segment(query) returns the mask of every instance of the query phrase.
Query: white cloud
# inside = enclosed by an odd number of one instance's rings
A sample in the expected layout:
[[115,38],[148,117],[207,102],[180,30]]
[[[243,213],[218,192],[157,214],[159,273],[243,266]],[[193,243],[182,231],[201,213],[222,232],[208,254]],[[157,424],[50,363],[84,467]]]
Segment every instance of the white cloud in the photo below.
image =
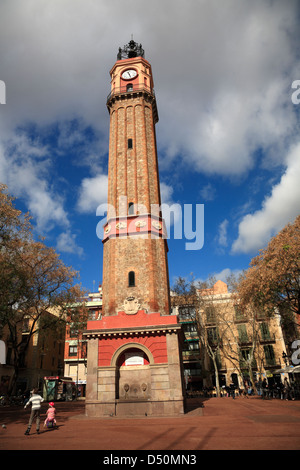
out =
[[173,204],[172,198],[174,191],[174,189],[169,185],[163,182],[160,183],[161,200],[162,204]]
[[54,192],[45,175],[49,174],[49,168],[51,167],[50,156],[46,147],[38,142],[33,142],[24,134],[19,134],[13,139],[0,146],[0,181],[7,184],[9,192],[17,197],[22,197],[25,201],[31,214],[34,218],[34,223],[39,232],[47,232],[52,229],[55,224],[66,227],[69,225],[68,215],[64,208],[63,197]]
[[97,208],[100,204],[104,204],[107,202],[108,180],[108,176],[101,174],[94,177],[88,178],[84,178],[81,183],[81,186],[79,192],[79,196],[77,206],[78,210],[83,213],[88,213],[92,212],[96,213]]
[[11,0],[1,4],[2,38],[0,44],[1,76],[7,87],[7,103],[0,122],[0,126],[12,129],[25,120],[45,124],[78,116],[96,128],[102,136],[107,136],[109,119],[105,104],[110,85],[109,70],[115,62],[118,48],[128,41],[133,32],[135,41],[143,43],[147,58],[152,63],[157,94],[160,119],[158,131],[158,144],[171,159],[180,154],[183,162],[197,171],[226,175],[240,175],[252,168],[255,162],[253,152],[262,147],[276,162],[280,145],[284,138],[291,136],[296,126],[295,110],[291,102],[291,84],[298,76],[299,66],[295,56],[293,36],[297,37],[297,1],[290,0],[288,9],[283,2],[227,0],[222,3],[215,0],[186,3],[179,0],[154,1],[144,15],[145,1],[128,0],[124,9],[124,1],[87,0],[83,2],[76,0],[29,0],[25,2]]
[[229,223],[227,219],[226,219],[219,225],[218,236],[218,242],[222,247],[226,247],[228,243],[227,240],[227,233],[228,223]]
[[231,275],[234,275],[237,279],[242,272],[242,270],[237,269],[225,268],[219,272],[213,274],[213,276],[216,280],[220,280],[226,283],[226,282]]
[[216,195],[216,190],[212,185],[211,183],[208,183],[201,189],[199,193],[201,197],[204,201],[212,201],[215,199]]
[[[237,269],[225,268],[220,271],[211,273],[206,277],[208,278],[198,278],[194,279],[194,281],[197,285],[198,282],[202,283],[208,281],[211,277],[211,279],[215,279],[216,281],[220,280],[226,283],[227,283],[229,276],[234,276],[237,280],[240,274],[242,274],[243,270]],[[191,274],[193,278],[193,273],[191,273]]]
[[247,214],[242,220],[239,225],[239,235],[232,246],[232,253],[253,253],[264,247],[272,237],[288,223],[293,221],[300,212],[300,143],[292,148],[287,157],[287,168],[279,183],[273,187],[271,195],[265,198],[261,209],[251,214]]
[[74,253],[81,257],[84,253],[82,248],[76,244],[76,235],[71,233],[68,229],[66,232],[63,232],[58,236],[57,241],[57,245],[56,247],[58,251],[69,253]]
[[168,235],[171,236],[170,231],[171,233],[170,227],[174,225],[174,237],[177,238],[177,237],[182,238],[182,218],[184,214],[184,209],[180,203],[173,201],[173,195],[174,191],[173,187],[163,182],[160,183],[161,200],[162,216],[165,222],[166,227]]
[[[285,149],[298,138],[297,109],[291,102],[291,83],[300,77],[300,67],[297,59],[298,15],[298,1],[268,1],[254,0],[250,2],[238,0],[184,2],[180,0],[153,0],[145,15],[146,0],[133,0],[109,2],[102,0],[51,0],[28,0],[24,2],[11,0],[0,4],[1,28],[0,54],[1,78],[6,83],[6,105],[1,105],[0,124],[0,173],[14,195],[24,197],[40,226],[49,229],[56,223],[70,228],[63,197],[54,190],[50,150],[39,142],[22,141],[16,130],[25,123],[36,123],[40,126],[67,122],[80,116],[82,129],[91,126],[100,138],[99,159],[107,148],[109,117],[105,104],[110,86],[109,70],[115,62],[118,48],[128,41],[133,33],[135,41],[142,42],[147,58],[152,65],[160,120],[157,127],[157,139],[161,162],[172,170],[177,164],[196,172],[239,177],[248,173],[257,163],[256,151],[261,149],[262,159],[259,164],[265,167],[286,163],[287,169],[280,184],[273,188],[272,196],[266,198],[262,209],[254,214],[250,214],[241,222],[239,236],[233,246],[233,252],[256,250],[276,230],[295,213],[295,198],[285,190],[288,185],[295,185],[293,174],[299,169]],[[96,157],[84,154],[83,161],[90,167],[92,160],[96,176],[83,179],[79,190],[78,211],[92,212],[107,199],[107,179]],[[79,145],[81,136],[66,128],[59,145]],[[163,200],[169,204],[173,202],[174,194],[171,187],[161,184]],[[17,153],[8,152],[8,135],[16,143]],[[282,200],[286,200],[285,209],[281,208]],[[70,154],[70,167],[74,163]]]
[[[189,164],[192,169],[209,174],[232,176],[240,176],[251,170],[256,162],[255,150],[263,150],[267,161],[271,160],[277,164],[283,161],[282,144],[287,137],[293,138],[297,123],[295,109],[290,102],[292,77],[296,76],[299,70],[289,33],[297,28],[293,11],[294,2],[289,3],[291,9],[287,9],[279,2],[251,2],[251,6],[246,2],[227,1],[222,4],[218,3],[217,14],[210,16],[216,5],[213,1],[210,8],[206,2],[198,6],[204,12],[198,18],[198,37],[194,36],[193,25],[186,36],[195,41],[184,41],[180,47],[175,38],[174,50],[180,59],[183,76],[176,70],[177,62],[168,57],[169,74],[177,78],[169,83],[169,92],[163,89],[163,121],[172,121],[172,128],[164,124],[158,138],[164,143],[169,158],[175,158],[177,153],[181,152],[184,164]],[[187,48],[189,53],[185,55],[182,48]]]

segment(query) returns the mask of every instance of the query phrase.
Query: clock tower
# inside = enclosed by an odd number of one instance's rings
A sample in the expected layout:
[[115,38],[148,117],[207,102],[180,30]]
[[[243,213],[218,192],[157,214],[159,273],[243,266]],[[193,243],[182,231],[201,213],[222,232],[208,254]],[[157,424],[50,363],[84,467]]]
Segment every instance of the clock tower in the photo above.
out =
[[134,297],[147,312],[160,312],[166,314],[170,314],[168,269],[167,264],[167,244],[160,209],[161,205],[159,183],[155,128],[158,117],[151,65],[144,57],[144,50],[132,40],[123,50],[119,50],[118,59],[110,72],[111,78],[111,92],[106,103],[110,114],[110,128],[107,224],[104,229],[103,302],[103,315],[114,315],[117,309],[122,309],[125,299]]
[[132,40],[119,50],[116,63],[110,71],[111,81],[111,90],[106,102],[110,117],[110,129],[108,175],[108,200],[107,221],[104,227],[103,246],[103,296],[102,319],[88,322],[86,333],[88,340],[88,358],[86,410],[87,414],[96,416],[115,415],[168,415],[183,413],[183,396],[181,358],[179,343],[180,329],[176,315],[170,315],[169,287],[166,232],[160,208],[161,204],[155,126],[158,121],[158,116],[151,64],[145,59],[143,47]]

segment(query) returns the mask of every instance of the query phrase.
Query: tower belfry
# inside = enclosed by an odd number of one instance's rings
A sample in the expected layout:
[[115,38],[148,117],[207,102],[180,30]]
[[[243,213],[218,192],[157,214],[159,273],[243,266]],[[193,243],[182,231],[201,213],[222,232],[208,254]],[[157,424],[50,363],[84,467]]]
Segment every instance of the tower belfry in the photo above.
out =
[[103,248],[103,296],[102,319],[88,322],[86,334],[88,341],[88,358],[86,412],[90,415],[168,415],[183,413],[182,375],[179,342],[180,326],[175,315],[170,314],[166,232],[162,217],[155,128],[158,116],[151,64],[145,59],[142,45],[132,40],[117,52],[117,60],[110,72],[111,80],[111,89],[107,99],[107,106],[110,117],[110,129],[108,175],[108,201],[107,222],[104,227]]

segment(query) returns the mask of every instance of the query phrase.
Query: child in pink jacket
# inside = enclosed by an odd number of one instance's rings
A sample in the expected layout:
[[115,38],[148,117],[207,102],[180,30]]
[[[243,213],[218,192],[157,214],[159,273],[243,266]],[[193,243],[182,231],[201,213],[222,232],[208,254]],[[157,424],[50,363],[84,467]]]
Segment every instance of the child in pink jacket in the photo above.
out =
[[46,413],[47,415],[47,417],[44,423],[44,427],[49,425],[51,422],[52,427],[56,426],[56,420],[55,418],[56,414],[56,409],[54,408],[54,404],[55,403],[51,402],[49,403],[49,407]]

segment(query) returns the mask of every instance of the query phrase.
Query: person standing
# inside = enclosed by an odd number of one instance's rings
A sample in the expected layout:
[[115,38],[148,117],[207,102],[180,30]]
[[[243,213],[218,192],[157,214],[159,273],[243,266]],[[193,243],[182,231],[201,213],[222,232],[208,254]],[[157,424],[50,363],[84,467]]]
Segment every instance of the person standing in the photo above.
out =
[[235,386],[232,382],[230,385],[230,395],[231,395],[234,400],[235,398]]
[[31,397],[26,404],[25,403],[24,410],[30,403],[32,407],[31,412],[27,429],[25,432],[25,435],[29,435],[33,421],[35,418],[36,420],[36,428],[37,434],[39,434],[40,424],[40,417],[41,403],[45,400],[38,394],[38,390],[35,388]]
[[262,399],[268,398],[268,384],[266,378],[264,378],[262,382]]
[[262,380],[260,376],[256,386],[257,392],[258,395],[261,396],[262,396]]
[[283,389],[284,393],[284,399],[287,400],[291,399],[294,400],[294,396],[292,387],[291,386],[289,383],[287,378],[285,376],[284,381],[284,385]]

